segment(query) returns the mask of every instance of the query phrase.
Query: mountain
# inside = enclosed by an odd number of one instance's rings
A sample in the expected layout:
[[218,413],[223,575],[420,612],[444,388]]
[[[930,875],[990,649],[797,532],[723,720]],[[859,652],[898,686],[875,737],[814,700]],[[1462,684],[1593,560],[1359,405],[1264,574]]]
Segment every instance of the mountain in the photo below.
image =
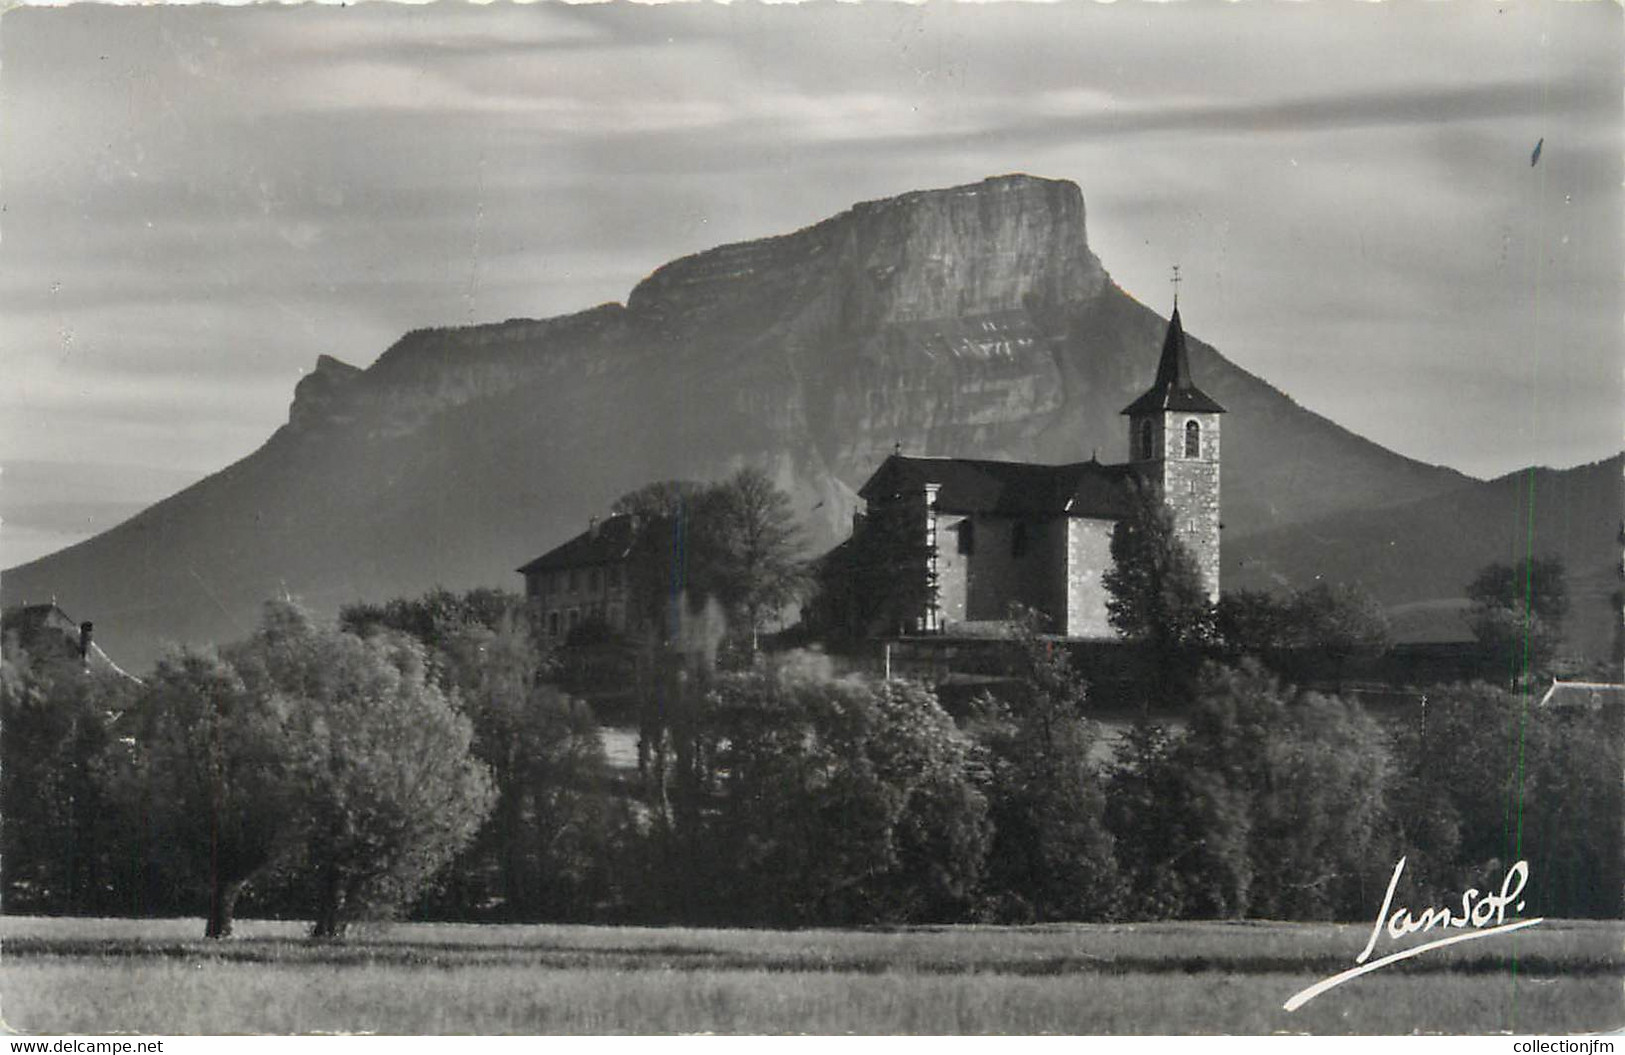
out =
[[1625,483],[1625,454],[1569,470],[1531,469],[1449,490],[1441,494],[1389,508],[1352,510],[1306,523],[1260,531],[1226,542],[1224,580],[1227,588],[1273,588],[1321,579],[1359,583],[1390,606],[1397,637],[1421,640],[1460,639],[1469,633],[1461,617],[1469,605],[1463,591],[1479,569],[1490,563],[1514,564],[1528,554],[1561,557],[1565,563],[1572,609],[1564,625],[1567,643],[1587,658],[1611,656],[1619,642],[1621,573],[1622,487]]
[[[512,569],[580,530],[622,492],[663,477],[715,478],[748,461],[763,465],[794,495],[797,510],[820,545],[843,536],[860,484],[896,444],[909,453],[1059,461],[1126,457],[1122,408],[1150,384],[1166,321],[1117,288],[1087,242],[1084,201],[1076,184],[1018,175],[862,204],[799,232],[710,250],[666,264],[633,289],[626,301],[562,317],[408,333],[363,371],[325,355],[296,388],[288,422],[252,455],[83,543],[4,573],[6,604],[52,598],[96,621],[98,636],[128,665],[149,662],[163,640],[227,640],[251,629],[261,599],[289,592],[320,609],[445,586],[520,585]],[[1307,410],[1192,337],[1191,365],[1204,390],[1225,405],[1223,485],[1227,541],[1415,503],[1474,485],[1467,476],[1390,452]]]

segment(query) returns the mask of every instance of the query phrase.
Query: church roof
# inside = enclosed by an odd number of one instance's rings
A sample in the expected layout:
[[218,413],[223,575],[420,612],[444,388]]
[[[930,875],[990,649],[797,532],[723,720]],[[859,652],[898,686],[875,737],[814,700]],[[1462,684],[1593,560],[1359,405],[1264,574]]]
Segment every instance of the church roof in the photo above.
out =
[[525,574],[554,569],[563,569],[611,563],[625,559],[631,552],[637,541],[637,520],[632,514],[616,514],[517,569],[519,573]]
[[1096,461],[1056,465],[960,458],[916,457],[895,454],[887,458],[858,492],[867,501],[882,500],[898,494],[921,492],[929,482],[939,485],[936,508],[944,513],[975,513],[1014,516],[1065,516],[1120,519],[1130,514],[1136,472],[1131,465],[1104,465]]
[[0,619],[0,625],[5,631],[16,633],[25,648],[29,648],[48,631],[54,631],[68,638],[77,639],[80,628],[58,605],[53,602],[6,608]]
[[1123,410],[1123,414],[1142,414],[1166,410],[1223,413],[1223,407],[1196,387],[1191,377],[1186,341],[1177,305],[1170,319],[1155,381],[1151,389]]

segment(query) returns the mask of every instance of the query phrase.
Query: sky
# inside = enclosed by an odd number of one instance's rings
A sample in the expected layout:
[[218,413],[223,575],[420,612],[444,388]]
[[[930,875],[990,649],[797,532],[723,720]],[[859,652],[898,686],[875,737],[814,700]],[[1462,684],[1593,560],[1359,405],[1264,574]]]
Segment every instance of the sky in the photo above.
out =
[[1605,2],[1178,2],[933,3],[190,6],[17,8],[0,18],[0,565],[9,567],[89,535],[258,448],[285,419],[295,384],[324,352],[363,367],[412,328],[555,315],[618,300],[662,262],[715,245],[795,230],[862,201],[1019,171],[1078,182],[1085,196],[1091,245],[1124,290],[1166,313],[1175,262],[1186,329],[1312,409],[1398,452],[1487,478],[1533,464],[1571,467],[1621,450],[1625,42],[1620,4]]

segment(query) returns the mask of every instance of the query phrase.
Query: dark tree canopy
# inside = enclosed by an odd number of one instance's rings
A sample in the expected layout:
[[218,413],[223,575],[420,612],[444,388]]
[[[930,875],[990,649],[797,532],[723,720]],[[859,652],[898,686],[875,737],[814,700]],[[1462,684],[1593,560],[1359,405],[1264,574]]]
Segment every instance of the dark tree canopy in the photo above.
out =
[[1625,881],[1625,832],[1620,823],[1625,801],[1619,774],[1625,770],[1625,713],[1616,707],[1537,706],[1529,693],[1481,683],[1437,687],[1427,693],[1425,720],[1405,729],[1397,742],[1398,771],[1390,791],[1392,812],[1411,863],[1406,869],[1422,894],[1440,899],[1453,891],[1496,884],[1514,861],[1527,859],[1531,872],[1528,915],[1619,918]]
[[0,847],[0,878],[7,912],[128,911],[128,901],[109,896],[117,881],[131,879],[119,853],[121,795],[116,780],[125,758],[118,725],[133,700],[135,685],[122,675],[85,669],[76,650],[62,640],[30,639],[8,628],[0,656]]
[[268,603],[261,626],[251,638],[225,652],[253,695],[280,701],[286,712],[287,748],[280,761],[299,787],[298,814],[302,876],[314,907],[316,935],[336,937],[355,919],[390,915],[407,905],[471,838],[488,813],[492,797],[488,772],[471,754],[472,727],[429,676],[422,649],[403,634],[382,634],[364,639],[318,623],[292,604]]
[[1101,732],[1083,713],[1088,688],[1072,668],[1064,644],[1043,638],[1036,631],[1041,619],[1035,612],[1015,611],[1022,698],[1007,706],[985,695],[979,702],[971,728],[989,772],[987,791],[994,832],[985,883],[994,917],[1013,921],[1096,920],[1114,916],[1124,895],[1105,818],[1106,801],[1101,775],[1091,757]]
[[931,556],[920,508],[900,503],[875,503],[855,526],[851,537],[824,556],[816,566],[817,591],[810,618],[817,630],[838,638],[860,639],[880,634],[906,633],[926,607],[936,600],[937,583],[931,579]]
[[1386,651],[1392,643],[1388,620],[1383,608],[1366,591],[1354,586],[1322,582],[1296,593],[1287,608],[1288,640],[1296,647],[1319,650],[1337,661],[1359,655],[1377,655]]
[[429,675],[422,649],[392,630],[362,638],[318,622],[291,603],[268,603],[261,624],[251,638],[214,652],[184,650],[163,660],[142,691],[132,727],[136,760],[128,782],[158,847],[204,888],[210,937],[229,935],[236,899],[248,885],[275,877],[314,917],[316,934],[337,937],[351,920],[393,913],[408,904],[474,833],[490,806],[489,776],[470,753],[471,725]]
[[1525,610],[1535,617],[1559,625],[1567,615],[1569,604],[1566,571],[1563,561],[1556,557],[1531,557],[1513,564],[1493,563],[1481,569],[1466,589],[1467,598],[1477,606]]
[[639,517],[637,551],[630,574],[647,608],[639,615],[670,638],[680,635],[680,624],[709,599],[715,599],[727,617],[729,633],[754,650],[760,634],[772,618],[803,595],[808,578],[804,556],[805,540],[786,496],[761,469],[748,465],[717,484],[703,485],[682,481],[652,483],[620,497],[613,510]]
[[713,537],[718,564],[716,582],[728,611],[742,617],[754,650],[765,620],[802,596],[807,579],[803,556],[804,538],[792,512],[789,498],[760,469],[746,466],[718,486],[709,513],[715,519],[706,529]]
[[293,859],[300,847],[304,800],[296,759],[293,712],[297,704],[276,691],[251,691],[231,662],[212,652],[185,649],[163,658],[142,691],[137,740],[140,748],[139,791],[151,804],[156,846],[170,848],[171,863],[207,892],[206,937],[221,938],[231,935],[236,903],[246,885]]
[[1215,608],[1215,631],[1220,648],[1232,658],[1251,657],[1267,660],[1270,664],[1303,680],[1341,679],[1349,662],[1359,657],[1381,655],[1391,647],[1392,639],[1386,612],[1371,596],[1358,587],[1320,582],[1283,600],[1264,592],[1245,590],[1226,594]]
[[494,630],[513,621],[523,609],[523,598],[516,593],[490,588],[476,588],[460,593],[438,587],[414,598],[397,598],[380,604],[356,603],[340,609],[340,624],[345,630],[362,635],[377,629],[390,629],[406,634],[427,647],[434,647],[454,634],[475,626]]
[[706,857],[718,871],[703,881],[726,893],[731,917],[753,922],[858,924],[947,918],[968,908],[978,883],[990,833],[986,801],[973,782],[969,744],[929,690],[914,683],[864,681],[756,672],[721,677],[710,695],[704,721],[714,750],[705,761],[702,783],[714,796],[713,807],[700,814]]
[[612,515],[631,514],[647,520],[675,518],[709,489],[709,485],[689,480],[669,480],[649,483],[619,497],[611,506]]
[[1289,647],[1293,634],[1289,601],[1284,602],[1266,591],[1245,590],[1225,591],[1215,609],[1215,632],[1225,651],[1233,656],[1247,655],[1262,656]]
[[[552,667],[524,627],[509,619],[496,627],[468,626],[442,643],[443,664],[460,708],[473,725],[472,753],[490,769],[497,796],[494,810],[475,841],[453,867],[462,878],[458,895],[500,905],[500,916],[512,919],[563,918],[578,914],[592,899],[591,884],[605,882],[606,804],[599,788],[604,762],[603,740],[590,707],[541,680]],[[496,863],[497,883],[487,891],[474,880],[491,860]]]
[[1499,673],[1515,678],[1545,667],[1562,643],[1562,625],[1570,607],[1566,571],[1561,559],[1553,557],[1530,557],[1512,564],[1496,563],[1483,567],[1464,590],[1471,605],[1467,620],[1477,640],[1493,653]]
[[1188,729],[1178,734],[1144,723],[1119,746],[1107,801],[1138,916],[1258,916],[1299,919],[1356,918],[1367,909],[1370,892],[1391,862],[1385,797],[1391,770],[1384,735],[1358,705],[1285,685],[1251,661],[1234,668],[1208,667]]
[[1195,647],[1211,638],[1212,614],[1199,568],[1188,550],[1178,538],[1172,513],[1163,503],[1158,488],[1147,484],[1136,488],[1132,514],[1117,524],[1111,542],[1112,565],[1102,578],[1108,594],[1107,608],[1110,624],[1124,637],[1152,645],[1155,649]]

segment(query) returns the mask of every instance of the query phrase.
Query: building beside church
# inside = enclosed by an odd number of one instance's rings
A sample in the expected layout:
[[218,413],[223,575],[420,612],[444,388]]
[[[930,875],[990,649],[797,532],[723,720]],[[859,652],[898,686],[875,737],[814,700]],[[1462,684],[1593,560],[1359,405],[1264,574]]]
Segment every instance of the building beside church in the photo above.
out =
[[[1152,388],[1126,407],[1129,461],[1105,465],[1096,460],[1059,465],[944,457],[889,456],[859,491],[866,507],[854,521],[854,536],[831,556],[848,559],[854,590],[897,590],[885,575],[866,576],[849,555],[862,548],[865,534],[903,524],[912,537],[906,551],[924,591],[906,591],[905,611],[889,611],[884,625],[869,632],[974,635],[1005,626],[1013,603],[1047,615],[1051,631],[1070,637],[1103,639],[1116,636],[1108,621],[1103,577],[1111,563],[1110,544],[1115,525],[1131,513],[1136,487],[1154,485],[1171,511],[1179,537],[1197,561],[1210,599],[1218,600],[1220,565],[1220,417],[1225,410],[1192,380],[1182,323],[1176,302]],[[872,613],[876,605],[851,606]]]
[[581,625],[598,624],[616,632],[630,629],[641,609],[635,596],[633,564],[639,540],[639,525],[631,514],[618,514],[601,521],[594,517],[587,530],[518,569],[525,581],[527,600],[539,610],[542,628],[549,637],[561,639]]
[[77,662],[86,672],[115,674],[138,684],[142,681],[124,670],[93,640],[93,622],[76,622],[53,601],[48,603],[28,604],[5,609],[0,615],[0,634],[27,652],[34,663]]

